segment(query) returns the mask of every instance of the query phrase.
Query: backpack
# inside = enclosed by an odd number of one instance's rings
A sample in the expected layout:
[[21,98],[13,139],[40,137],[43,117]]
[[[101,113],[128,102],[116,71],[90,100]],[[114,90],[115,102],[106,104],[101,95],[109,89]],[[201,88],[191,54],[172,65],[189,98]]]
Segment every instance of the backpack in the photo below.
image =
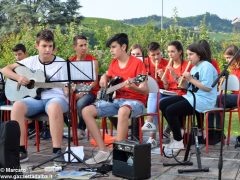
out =
[[7,98],[6,99],[4,88],[5,84],[4,79],[1,72],[0,73],[0,105],[5,105],[6,104]]
[[20,169],[19,149],[20,143],[20,129],[19,125],[17,121],[9,121],[5,122],[1,122],[0,127],[0,168],[5,168],[5,171],[3,172],[1,171],[0,173],[3,174],[15,174],[18,172],[7,172],[6,169]]

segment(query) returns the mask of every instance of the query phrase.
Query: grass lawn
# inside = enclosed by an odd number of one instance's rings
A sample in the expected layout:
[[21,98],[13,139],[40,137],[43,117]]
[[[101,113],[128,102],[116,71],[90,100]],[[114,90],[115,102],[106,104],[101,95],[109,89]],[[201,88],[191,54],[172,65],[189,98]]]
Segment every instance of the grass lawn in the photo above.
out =
[[[239,136],[240,134],[240,126],[238,117],[238,113],[236,112],[237,113],[233,113],[232,120],[231,136]],[[229,119],[229,113],[226,113],[225,120],[225,126],[224,131],[225,129],[225,134],[227,134],[228,123]]]

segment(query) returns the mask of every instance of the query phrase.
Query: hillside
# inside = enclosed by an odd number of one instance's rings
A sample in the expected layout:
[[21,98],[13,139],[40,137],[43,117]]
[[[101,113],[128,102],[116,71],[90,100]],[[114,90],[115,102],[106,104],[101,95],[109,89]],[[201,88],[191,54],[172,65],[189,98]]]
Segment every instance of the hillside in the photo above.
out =
[[95,26],[102,27],[109,26],[113,27],[117,29],[118,28],[123,29],[127,29],[133,25],[127,24],[125,23],[120,21],[108,19],[100,18],[85,17],[81,22],[81,24],[87,27],[90,27],[94,25]]
[[[223,32],[228,33],[233,31],[233,25],[232,25],[230,20],[222,19],[218,17],[218,16],[214,14],[206,13],[206,14],[188,17],[183,18],[177,17],[177,24],[184,27],[194,29],[198,27],[203,19],[206,18],[206,24],[209,31],[214,32]],[[158,27],[160,28],[161,20],[161,16],[158,16],[154,15],[152,16],[137,18],[123,20],[122,22],[131,25],[145,25],[149,23],[150,22],[154,24]],[[163,26],[164,28],[168,28],[170,25],[174,25],[174,22],[172,18],[163,17]]]

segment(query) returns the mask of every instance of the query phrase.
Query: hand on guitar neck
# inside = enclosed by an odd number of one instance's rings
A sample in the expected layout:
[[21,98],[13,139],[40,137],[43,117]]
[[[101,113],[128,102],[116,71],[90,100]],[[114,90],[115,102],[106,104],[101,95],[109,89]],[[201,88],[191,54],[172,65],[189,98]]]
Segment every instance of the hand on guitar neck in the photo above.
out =
[[112,102],[110,101],[114,100],[112,98],[114,91],[115,91],[125,86],[133,88],[135,85],[137,87],[134,83],[138,84],[144,82],[146,79],[147,75],[143,75],[139,74],[137,77],[133,78],[131,78],[123,82],[119,83],[119,82],[121,79],[121,77],[116,77],[109,82],[107,88],[102,87],[98,93],[97,96],[97,100],[104,100]]
[[124,87],[134,90],[136,90],[138,86],[134,83],[133,82],[131,78],[127,79],[129,80],[124,81]]

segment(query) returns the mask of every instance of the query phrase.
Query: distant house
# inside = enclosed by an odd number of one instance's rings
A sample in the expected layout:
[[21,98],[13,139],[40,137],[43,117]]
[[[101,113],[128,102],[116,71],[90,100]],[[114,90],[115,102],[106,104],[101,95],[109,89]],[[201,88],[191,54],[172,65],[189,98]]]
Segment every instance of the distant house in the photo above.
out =
[[236,18],[232,20],[231,24],[232,24],[234,29],[233,30],[233,31],[238,32],[240,32],[240,18],[238,17],[236,17]]

